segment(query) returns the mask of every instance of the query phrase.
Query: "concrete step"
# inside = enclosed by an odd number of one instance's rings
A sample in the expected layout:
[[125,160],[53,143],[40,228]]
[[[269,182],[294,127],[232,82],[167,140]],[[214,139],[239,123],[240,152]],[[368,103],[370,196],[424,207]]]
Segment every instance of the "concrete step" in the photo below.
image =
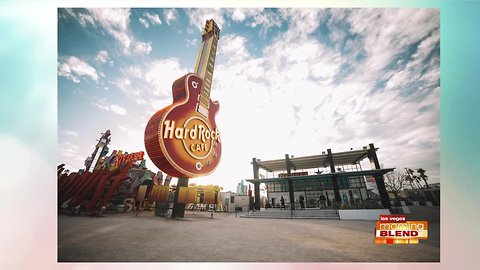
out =
[[239,216],[242,218],[249,218],[268,219],[339,219],[339,217],[319,217],[321,216],[313,217],[299,217],[291,216],[293,217],[287,216],[279,216],[275,217],[269,216],[256,216],[247,215],[243,216]]
[[265,210],[252,212],[242,217],[253,218],[273,218],[271,219],[280,218],[284,218],[291,219],[289,218],[302,219],[339,219],[339,216],[337,210],[331,209],[313,209],[311,210],[296,210],[292,211],[286,210]]

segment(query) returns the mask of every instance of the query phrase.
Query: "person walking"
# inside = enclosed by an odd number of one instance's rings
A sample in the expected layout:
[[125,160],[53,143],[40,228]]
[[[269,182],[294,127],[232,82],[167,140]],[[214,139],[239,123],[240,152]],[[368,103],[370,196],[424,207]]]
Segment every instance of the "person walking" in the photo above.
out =
[[326,208],[326,198],[323,194],[322,192],[321,195],[319,199],[320,203],[320,208]]
[[305,210],[305,204],[304,197],[301,195],[300,194],[299,201],[301,209],[302,211],[302,209]]
[[282,195],[280,201],[281,203],[281,211],[283,207],[284,208],[285,208],[286,211],[285,200]]

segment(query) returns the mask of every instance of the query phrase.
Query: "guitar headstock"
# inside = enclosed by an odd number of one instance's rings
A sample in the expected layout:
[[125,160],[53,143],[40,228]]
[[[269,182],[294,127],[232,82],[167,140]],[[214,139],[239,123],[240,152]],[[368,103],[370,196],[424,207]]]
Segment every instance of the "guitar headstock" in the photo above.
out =
[[220,30],[218,26],[214,21],[215,20],[211,19],[206,21],[205,27],[203,32],[202,35],[209,34],[210,34],[210,32],[218,39],[220,39]]

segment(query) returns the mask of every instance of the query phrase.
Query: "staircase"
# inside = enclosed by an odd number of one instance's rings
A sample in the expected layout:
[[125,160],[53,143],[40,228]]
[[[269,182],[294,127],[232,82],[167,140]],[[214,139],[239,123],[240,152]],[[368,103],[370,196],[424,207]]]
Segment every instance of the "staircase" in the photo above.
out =
[[289,210],[279,210],[275,209],[275,210],[270,209],[268,210],[264,210],[252,212],[246,215],[240,216],[246,218],[256,218],[279,219],[335,219],[339,219],[338,211],[335,209],[318,209],[296,210],[291,211]]

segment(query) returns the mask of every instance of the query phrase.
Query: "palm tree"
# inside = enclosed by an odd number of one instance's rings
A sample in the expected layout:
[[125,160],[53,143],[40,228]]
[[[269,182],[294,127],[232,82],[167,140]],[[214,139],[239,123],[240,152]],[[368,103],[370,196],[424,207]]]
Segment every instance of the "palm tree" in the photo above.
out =
[[425,174],[426,171],[424,169],[420,168],[418,170],[417,168],[417,173],[419,174],[418,178],[424,181],[425,185],[425,188],[429,188],[427,181],[428,180],[428,176],[426,175]]
[[420,177],[416,175],[414,175],[413,178],[417,186],[417,189],[420,189],[421,187],[420,181]]
[[416,175],[415,177],[414,172],[413,170],[409,168],[405,168],[406,174],[407,174],[406,179],[409,183],[412,188],[412,189],[416,189],[417,188],[414,184],[416,180]]

